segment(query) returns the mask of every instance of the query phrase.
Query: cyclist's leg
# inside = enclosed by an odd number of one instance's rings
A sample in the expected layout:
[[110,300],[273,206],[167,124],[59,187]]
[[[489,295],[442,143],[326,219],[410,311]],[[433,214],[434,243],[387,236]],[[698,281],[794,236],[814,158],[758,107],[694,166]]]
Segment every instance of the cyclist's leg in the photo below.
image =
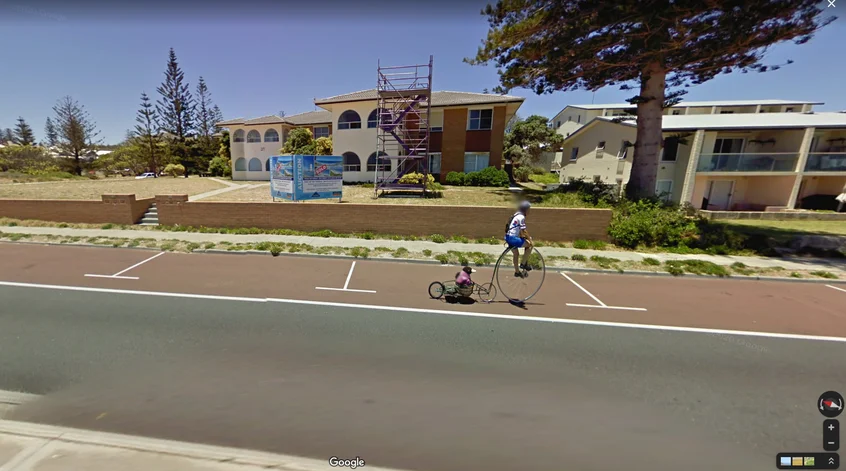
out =
[[524,253],[522,263],[523,265],[527,265],[529,261],[529,258],[532,252],[533,248],[533,244],[527,239],[525,240],[524,241]]
[[515,273],[520,273],[519,263],[519,252],[518,248],[512,246],[511,250],[513,257],[513,263],[515,271]]

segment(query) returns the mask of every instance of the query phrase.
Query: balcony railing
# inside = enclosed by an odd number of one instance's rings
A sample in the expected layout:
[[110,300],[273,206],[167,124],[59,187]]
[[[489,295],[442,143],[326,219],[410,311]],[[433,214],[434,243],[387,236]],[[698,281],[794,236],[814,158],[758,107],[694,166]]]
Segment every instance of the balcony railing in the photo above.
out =
[[699,160],[697,168],[698,172],[794,172],[798,162],[798,153],[719,153],[717,154],[701,154]]
[[810,153],[805,167],[805,172],[846,171],[846,152],[841,152],[837,153]]

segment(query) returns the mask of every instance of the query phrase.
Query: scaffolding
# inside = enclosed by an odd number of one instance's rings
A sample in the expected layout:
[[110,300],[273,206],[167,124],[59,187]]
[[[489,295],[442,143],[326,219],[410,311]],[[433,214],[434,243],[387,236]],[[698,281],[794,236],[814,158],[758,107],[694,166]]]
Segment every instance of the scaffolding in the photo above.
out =
[[[421,195],[425,195],[429,172],[430,116],[432,89],[433,56],[430,55],[428,64],[384,67],[377,63],[377,148],[375,154],[376,160],[374,169],[376,196],[392,190],[411,191],[419,190]],[[414,172],[424,174],[421,183],[399,183],[402,176]]]

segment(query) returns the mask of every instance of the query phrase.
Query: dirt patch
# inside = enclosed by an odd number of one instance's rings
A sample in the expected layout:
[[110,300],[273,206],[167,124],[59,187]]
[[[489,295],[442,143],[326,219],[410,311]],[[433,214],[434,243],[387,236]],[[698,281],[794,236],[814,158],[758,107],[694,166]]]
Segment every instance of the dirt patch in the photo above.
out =
[[137,199],[153,197],[157,195],[170,194],[182,194],[193,195],[227,187],[213,179],[195,177],[183,178],[163,177],[138,180],[131,178],[112,178],[97,180],[79,180],[30,184],[12,184],[0,185],[0,198],[11,199],[56,199],[79,200],[100,200],[102,194],[135,194]]

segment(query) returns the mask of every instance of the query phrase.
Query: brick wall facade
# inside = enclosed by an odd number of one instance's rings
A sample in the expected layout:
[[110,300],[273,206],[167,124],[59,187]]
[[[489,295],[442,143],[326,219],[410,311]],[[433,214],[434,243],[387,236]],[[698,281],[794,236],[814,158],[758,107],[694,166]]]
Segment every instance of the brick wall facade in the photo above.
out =
[[75,200],[22,200],[0,199],[0,217],[74,223],[95,223],[133,224],[137,222],[150,206],[155,199],[151,198],[136,200],[135,195],[102,195],[101,201]]
[[447,174],[452,171],[458,172],[462,172],[464,167],[464,158],[468,113],[466,108],[461,108],[457,109],[444,109],[444,118],[441,148],[442,155],[441,168],[441,182],[444,182]]
[[489,165],[498,168],[503,168],[503,157],[504,137],[506,122],[506,106],[494,107],[493,120],[490,141],[490,154]]
[[[331,230],[335,232],[367,232],[421,236],[439,234],[447,236],[460,235],[472,238],[497,237],[503,234],[505,225],[513,212],[509,207],[469,207],[347,204],[327,203],[240,203],[188,202],[185,195],[169,195],[156,197],[160,224],[167,225],[284,229],[307,231]],[[528,219],[529,231],[535,239],[553,241],[570,241],[578,239],[608,240],[607,231],[612,211],[603,209],[577,209],[533,208]]]

